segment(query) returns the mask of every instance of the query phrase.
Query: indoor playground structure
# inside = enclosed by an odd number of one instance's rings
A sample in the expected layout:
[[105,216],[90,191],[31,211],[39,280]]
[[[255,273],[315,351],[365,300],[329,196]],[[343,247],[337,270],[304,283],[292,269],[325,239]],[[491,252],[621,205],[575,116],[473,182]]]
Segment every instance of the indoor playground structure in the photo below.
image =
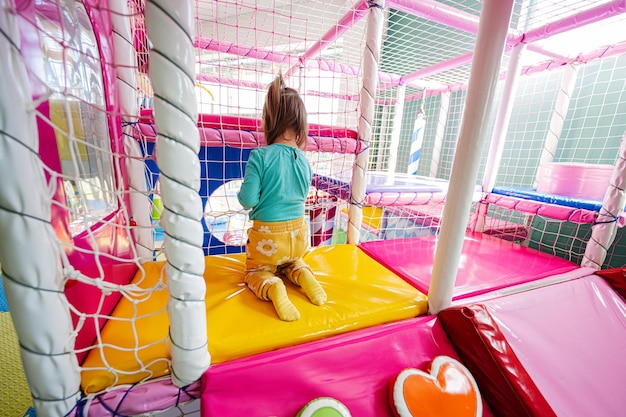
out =
[[[384,417],[448,416],[619,417],[626,411],[623,376],[626,372],[626,51],[626,0],[272,0],[167,1],[123,0],[0,0],[0,267],[0,358],[25,374],[29,403],[7,412],[21,392],[2,374],[1,414],[21,416]],[[304,258],[329,296],[322,307],[310,303],[299,287],[287,283],[288,293],[302,317],[293,323],[279,320],[271,303],[259,300],[243,283],[247,231],[252,223],[236,198],[251,150],[266,145],[260,119],[268,84],[279,73],[304,97],[310,127],[306,154],[315,172],[305,207],[312,247]]]

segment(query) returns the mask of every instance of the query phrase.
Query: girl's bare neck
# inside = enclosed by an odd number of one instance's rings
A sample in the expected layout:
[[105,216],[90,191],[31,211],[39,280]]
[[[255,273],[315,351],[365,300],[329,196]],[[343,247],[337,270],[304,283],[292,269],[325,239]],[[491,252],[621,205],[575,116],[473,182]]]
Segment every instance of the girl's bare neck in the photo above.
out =
[[286,132],[279,136],[273,143],[286,145],[298,148],[298,145],[296,141],[297,137],[295,133],[295,132],[286,131]]

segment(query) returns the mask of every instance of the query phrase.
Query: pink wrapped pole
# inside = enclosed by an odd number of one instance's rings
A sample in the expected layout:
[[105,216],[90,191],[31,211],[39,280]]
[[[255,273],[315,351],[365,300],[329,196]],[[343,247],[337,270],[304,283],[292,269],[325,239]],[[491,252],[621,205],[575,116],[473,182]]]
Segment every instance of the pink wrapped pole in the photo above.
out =
[[326,209],[324,222],[323,233],[321,239],[321,245],[329,245],[331,242],[334,229],[336,214],[337,206],[336,202],[336,198],[332,198],[334,199],[330,200],[332,204]]
[[337,203],[337,198],[333,198],[329,199],[322,199],[318,201],[318,206],[313,209],[311,209],[309,214],[310,218],[311,242],[311,246],[321,246],[330,244],[331,243],[336,215]]
[[321,242],[321,238],[323,234],[323,208],[320,204],[320,206],[310,210],[309,214],[310,218],[311,242],[312,247],[319,246]]

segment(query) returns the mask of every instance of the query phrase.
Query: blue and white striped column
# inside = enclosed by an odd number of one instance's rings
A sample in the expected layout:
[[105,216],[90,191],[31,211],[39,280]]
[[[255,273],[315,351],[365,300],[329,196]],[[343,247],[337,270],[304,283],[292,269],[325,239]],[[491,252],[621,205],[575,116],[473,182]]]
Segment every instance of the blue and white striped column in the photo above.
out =
[[417,114],[414,124],[411,144],[410,151],[409,161],[407,171],[408,175],[409,174],[417,175],[418,171],[419,159],[420,158],[422,145],[426,120],[425,115],[422,109],[420,109]]

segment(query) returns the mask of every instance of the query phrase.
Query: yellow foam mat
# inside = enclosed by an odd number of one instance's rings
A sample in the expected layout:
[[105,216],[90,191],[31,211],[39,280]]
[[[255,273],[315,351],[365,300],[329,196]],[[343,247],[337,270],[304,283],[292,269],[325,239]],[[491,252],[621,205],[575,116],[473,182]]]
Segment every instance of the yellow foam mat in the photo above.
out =
[[[206,298],[209,351],[214,364],[355,330],[425,314],[427,310],[427,297],[353,245],[336,245],[316,248],[304,258],[328,294],[328,302],[320,307],[310,303],[300,288],[286,281],[289,297],[302,314],[300,320],[291,323],[279,320],[270,302],[259,300],[242,282],[245,260],[245,254],[210,256],[206,257],[205,281],[207,285]],[[146,377],[157,377],[168,373],[169,354],[165,340],[167,336],[169,323],[166,311],[167,289],[154,290],[148,299],[142,301],[123,298],[112,315],[116,318],[140,317],[133,321],[109,320],[102,331],[104,349],[92,350],[83,364],[82,385],[85,392],[97,392],[109,386],[136,382]],[[149,288],[159,281],[165,262],[145,263],[146,276],[140,283],[140,287]],[[108,367],[122,371],[117,373],[107,370]],[[134,280],[139,280],[143,275],[138,273]]]

